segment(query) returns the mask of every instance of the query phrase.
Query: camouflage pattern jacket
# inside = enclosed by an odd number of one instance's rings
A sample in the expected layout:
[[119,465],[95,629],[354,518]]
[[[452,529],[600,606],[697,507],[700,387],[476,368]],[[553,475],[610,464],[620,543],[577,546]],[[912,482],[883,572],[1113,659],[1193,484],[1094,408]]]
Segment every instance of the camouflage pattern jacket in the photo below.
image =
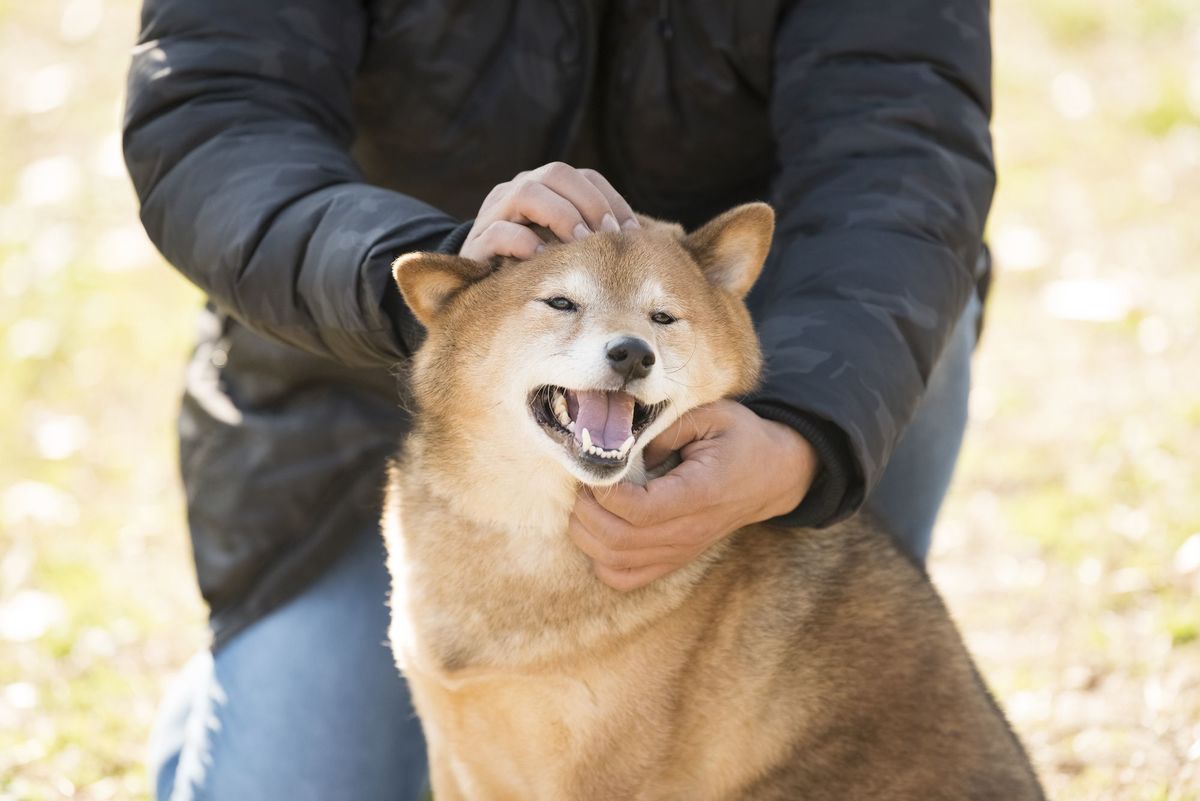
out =
[[145,227],[166,258],[210,297],[189,371],[180,427],[182,468],[198,575],[218,644],[292,595],[323,569],[352,534],[376,523],[383,465],[407,426],[392,368],[412,352],[421,335],[390,282],[389,262],[405,250],[456,250],[484,194],[519,171],[556,159],[599,169],[639,211],[693,225],[738,202],[766,198],[779,212],[777,239],[752,303],[767,359],[765,384],[747,403],[762,415],[789,423],[815,443],[824,465],[815,488],[785,523],[823,525],[853,513],[873,487],[922,394],[925,381],[970,293],[987,277],[981,235],[995,183],[990,141],[990,45],[987,0],[808,0],[794,1],[565,0],[146,0],[128,86],[124,147]]

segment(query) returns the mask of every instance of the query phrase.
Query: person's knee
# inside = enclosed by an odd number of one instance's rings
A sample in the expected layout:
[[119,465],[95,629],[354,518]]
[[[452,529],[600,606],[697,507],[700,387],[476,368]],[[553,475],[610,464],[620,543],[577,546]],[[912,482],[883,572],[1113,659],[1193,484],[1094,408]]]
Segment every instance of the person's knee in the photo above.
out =
[[[160,801],[197,801],[204,798],[313,799],[340,798],[417,800],[426,777],[424,744],[420,727],[387,644],[386,572],[378,540],[356,542],[338,563],[304,593],[230,639],[212,658],[206,683],[191,692],[188,722],[173,736],[180,746],[158,749],[156,783]],[[164,731],[158,742],[171,740]]]
[[191,737],[190,732],[196,725],[194,721],[204,703],[207,687],[211,684],[213,671],[212,655],[207,649],[193,656],[171,683],[160,705],[147,747],[146,765],[150,786],[154,789],[156,801],[184,801],[175,791],[180,771],[181,760]]

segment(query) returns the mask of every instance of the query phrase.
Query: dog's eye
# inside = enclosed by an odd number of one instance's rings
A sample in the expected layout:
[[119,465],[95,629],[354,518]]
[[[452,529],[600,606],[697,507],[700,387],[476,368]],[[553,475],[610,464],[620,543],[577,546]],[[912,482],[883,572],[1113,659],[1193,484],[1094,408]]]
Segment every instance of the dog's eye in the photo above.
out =
[[676,322],[676,318],[665,312],[660,311],[651,315],[650,319],[654,322],[661,325],[669,325]]
[[574,302],[567,298],[560,296],[556,296],[542,301],[555,310],[564,311],[575,311],[578,307]]

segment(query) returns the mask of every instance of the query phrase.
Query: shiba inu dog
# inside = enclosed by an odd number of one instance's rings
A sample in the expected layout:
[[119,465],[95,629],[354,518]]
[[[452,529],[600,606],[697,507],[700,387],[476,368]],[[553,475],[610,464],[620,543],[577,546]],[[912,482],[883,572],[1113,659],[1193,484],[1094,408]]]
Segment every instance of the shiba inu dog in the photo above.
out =
[[641,479],[644,444],[692,407],[750,391],[761,368],[757,341],[743,300],[766,258],[775,218],[765,203],[731,209],[690,235],[673,225],[644,220],[642,230],[596,234],[576,243],[551,246],[531,260],[481,264],[450,255],[411,253],[395,262],[395,277],[407,302],[429,335],[410,366],[415,425],[392,469],[383,523],[393,584],[391,644],[411,690],[427,739],[436,801],[529,801],[849,799],[1042,799],[1028,759],[986,690],[933,586],[882,532],[861,520],[818,531],[752,526],[733,533],[690,565],[628,594],[603,585],[565,533],[578,487]]

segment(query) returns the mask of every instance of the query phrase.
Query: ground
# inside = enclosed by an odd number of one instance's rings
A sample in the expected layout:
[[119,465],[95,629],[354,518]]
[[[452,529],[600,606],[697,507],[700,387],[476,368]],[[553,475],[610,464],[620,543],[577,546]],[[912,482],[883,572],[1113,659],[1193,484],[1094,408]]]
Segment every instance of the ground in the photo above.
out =
[[[1193,0],[1009,0],[996,4],[996,138],[1001,181],[989,230],[999,269],[976,365],[971,427],[960,469],[937,534],[929,568],[1054,798],[1177,801],[1200,798],[1200,464],[1200,268],[1200,9]],[[176,668],[205,641],[203,611],[194,584],[174,463],[173,419],[199,294],[159,260],[142,235],[120,159],[118,125],[128,49],[136,33],[136,6],[128,0],[0,1],[0,420],[0,737],[0,800],[147,798],[142,752],[158,698]]]

